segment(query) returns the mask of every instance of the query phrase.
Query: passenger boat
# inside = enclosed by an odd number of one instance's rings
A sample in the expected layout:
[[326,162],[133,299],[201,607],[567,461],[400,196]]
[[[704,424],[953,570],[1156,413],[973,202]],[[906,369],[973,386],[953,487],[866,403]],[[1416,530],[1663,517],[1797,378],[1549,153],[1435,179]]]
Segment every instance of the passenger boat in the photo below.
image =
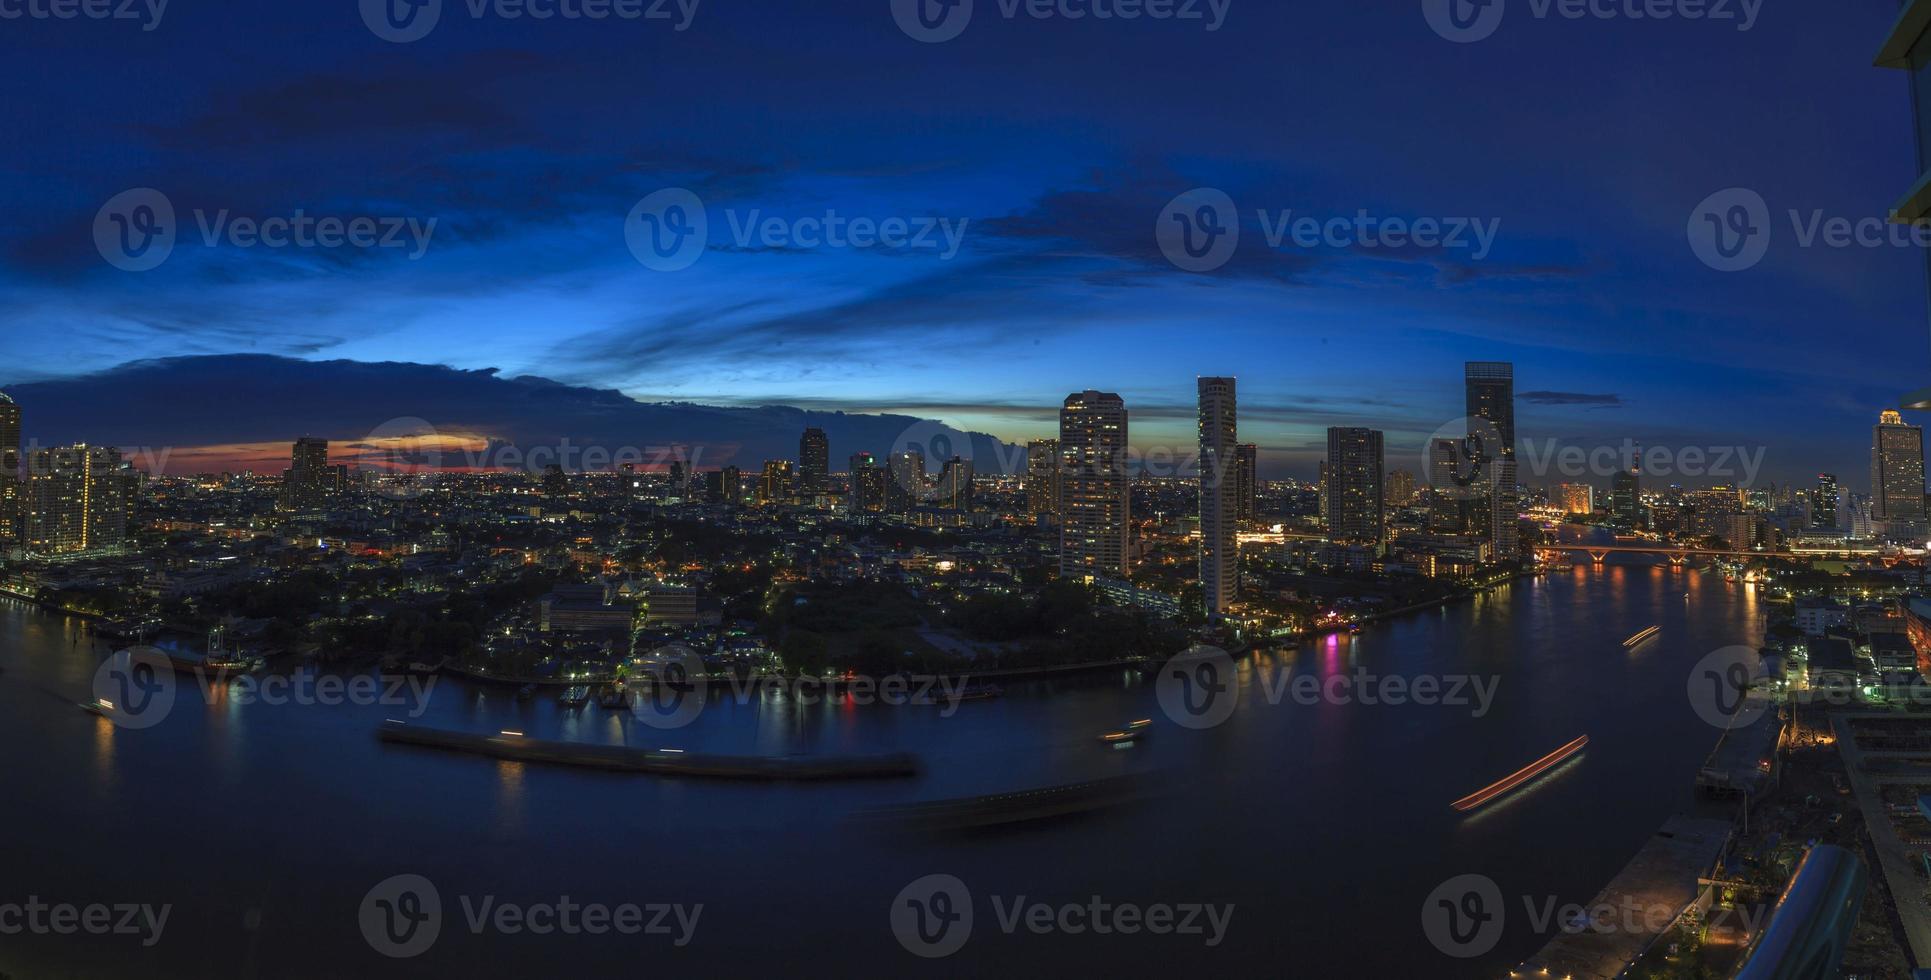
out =
[[1633,649],[1653,638],[1660,632],[1660,626],[1651,626],[1625,640],[1623,646],[1629,649]]
[[1452,809],[1463,812],[1475,809],[1495,800],[1531,782],[1581,751],[1589,743],[1589,737],[1584,735],[1541,758],[1513,774],[1453,803]]
[[590,698],[591,691],[588,686],[580,685],[568,688],[559,698],[559,704],[566,707],[577,707],[586,704]]
[[1130,745],[1137,741],[1147,732],[1151,725],[1151,719],[1140,719],[1132,722],[1123,729],[1106,733],[1099,737],[1102,742],[1118,747]]
[[614,684],[604,686],[597,696],[598,703],[602,708],[614,710],[626,709],[629,705],[627,694],[624,687]]

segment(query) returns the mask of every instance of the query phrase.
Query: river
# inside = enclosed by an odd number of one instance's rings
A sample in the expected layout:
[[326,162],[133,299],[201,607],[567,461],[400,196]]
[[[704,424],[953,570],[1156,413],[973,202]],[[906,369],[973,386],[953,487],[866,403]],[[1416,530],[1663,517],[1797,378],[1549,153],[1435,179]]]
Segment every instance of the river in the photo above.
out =
[[[1129,673],[1008,686],[1003,698],[958,707],[815,704],[714,695],[689,727],[659,731],[621,713],[452,680],[405,704],[273,704],[180,681],[174,710],[156,727],[132,731],[77,710],[104,655],[78,622],[0,599],[0,744],[8,747],[0,809],[0,931],[8,902],[171,906],[161,936],[0,935],[0,970],[17,976],[241,977],[546,976],[580,968],[798,974],[984,975],[1499,976],[1546,939],[1519,914],[1485,955],[1453,959],[1431,945],[1421,926],[1423,900],[1448,877],[1480,872],[1523,900],[1588,901],[1669,815],[1693,805],[1692,778],[1718,735],[1694,713],[1685,690],[1691,664],[1713,649],[1760,639],[1756,589],[1713,573],[1612,560],[1506,586],[1487,596],[1242,662],[1239,708],[1220,726],[1191,731],[1162,715],[1153,684]],[[440,727],[712,752],[770,754],[917,753],[925,767],[917,779],[847,784],[722,783],[548,768],[379,744],[372,731],[391,716]],[[859,807],[1000,791],[1130,771],[1156,772],[1166,794],[1125,808],[1007,831],[936,835],[881,832],[848,821]],[[695,926],[676,936],[472,931],[465,907],[564,905],[703,905]],[[937,960],[913,957],[893,934],[889,913],[902,888],[930,874],[953,874],[969,889],[974,926],[959,951]],[[438,939],[416,959],[387,959],[366,942],[359,916],[372,887],[400,873],[428,878],[444,906]],[[1269,697],[1289,676],[1473,678],[1466,705],[1365,703],[1339,680],[1318,704]],[[1530,789],[1468,817],[1447,804],[1584,733],[1589,748]],[[1130,925],[1156,906],[1232,906],[1221,927],[1186,933],[1065,931],[1088,921],[1097,895],[1104,925]],[[1043,933],[1003,921],[1022,902],[1086,908]],[[1152,733],[1128,750],[1101,745],[1099,733],[1150,716]],[[1621,640],[1653,624],[1660,636],[1632,653]]]

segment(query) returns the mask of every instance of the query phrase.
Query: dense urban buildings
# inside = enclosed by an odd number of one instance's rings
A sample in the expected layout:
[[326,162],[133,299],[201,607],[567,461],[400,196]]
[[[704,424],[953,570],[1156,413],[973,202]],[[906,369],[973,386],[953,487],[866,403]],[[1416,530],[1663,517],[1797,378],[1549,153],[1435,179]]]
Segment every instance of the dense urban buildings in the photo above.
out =
[[1885,410],[1873,430],[1871,456],[1871,489],[1874,518],[1883,534],[1894,540],[1910,540],[1923,536],[1925,529],[1925,475],[1923,433],[1922,427],[1905,423],[1897,410]]
[[1128,411],[1120,395],[1089,390],[1068,395],[1060,412],[1058,440],[1061,464],[1060,535],[1059,564],[1061,576],[1078,579],[1102,578],[1125,579],[1129,573],[1130,475],[1128,471]]
[[126,531],[128,478],[118,449],[79,445],[31,451],[27,457],[25,546],[29,553],[46,556],[71,556],[115,552],[123,546]]
[[1236,380],[1230,377],[1204,377],[1197,379],[1199,459],[1199,565],[1205,612],[1212,617],[1225,613],[1238,596],[1239,556],[1237,532],[1239,517],[1239,478],[1236,468],[1237,427]]
[[1382,482],[1385,469],[1382,431],[1358,427],[1332,427],[1327,430],[1326,485],[1323,491],[1327,501],[1329,535],[1333,540],[1379,546],[1385,539],[1385,498]]

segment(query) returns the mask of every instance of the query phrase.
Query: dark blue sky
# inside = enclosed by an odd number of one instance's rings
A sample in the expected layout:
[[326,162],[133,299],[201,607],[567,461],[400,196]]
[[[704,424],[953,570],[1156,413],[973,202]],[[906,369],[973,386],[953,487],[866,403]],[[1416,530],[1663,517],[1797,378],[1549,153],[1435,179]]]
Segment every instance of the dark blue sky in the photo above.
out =
[[[5,249],[0,255],[0,385],[70,378],[157,356],[252,354],[492,368],[656,400],[900,412],[1020,440],[1047,434],[1068,390],[1119,390],[1135,413],[1136,442],[1185,446],[1195,374],[1240,376],[1243,437],[1266,446],[1273,472],[1305,475],[1327,424],[1388,428],[1391,457],[1460,414],[1462,360],[1515,361],[1523,439],[1766,448],[1764,478],[1783,481],[1830,467],[1861,488],[1876,411],[1931,379],[1923,254],[1909,247],[1803,247],[1790,219],[1879,217],[1917,175],[1904,75],[1869,67],[1896,6],[1884,0],[1764,5],[1747,32],[1736,22],[1538,17],[1530,0],[1511,0],[1493,37],[1461,45],[1436,35],[1416,0],[1313,4],[1232,0],[1217,32],[1196,21],[1006,18],[999,0],[981,0],[962,36],[921,44],[898,29],[888,0],[815,3],[702,0],[684,31],[665,21],[512,21],[447,0],[434,32],[410,44],[377,38],[352,0],[273,3],[171,0],[159,22],[0,21]],[[286,216],[295,214],[436,219],[427,251],[204,246],[193,215]],[[1496,225],[1492,249],[1268,245],[1257,209],[1302,217],[1474,218]],[[736,241],[732,227],[752,214],[789,221],[834,210],[848,217],[942,219],[966,230],[957,253]],[[1206,274],[1183,272],[1163,258],[1153,232],[1167,202],[1196,186],[1223,190],[1240,208],[1243,241],[1232,261]],[[139,274],[112,268],[94,245],[95,216],[111,197],[138,186],[163,190],[179,216],[180,240],[164,265]],[[1731,186],[1760,193],[1773,220],[1768,256],[1747,272],[1719,273],[1697,259],[1685,232],[1700,201]],[[710,218],[710,247],[684,271],[646,269],[625,244],[626,217],[642,197],[671,186],[695,192]],[[212,412],[182,442],[216,444],[249,439]],[[452,420],[483,432],[505,420]]]

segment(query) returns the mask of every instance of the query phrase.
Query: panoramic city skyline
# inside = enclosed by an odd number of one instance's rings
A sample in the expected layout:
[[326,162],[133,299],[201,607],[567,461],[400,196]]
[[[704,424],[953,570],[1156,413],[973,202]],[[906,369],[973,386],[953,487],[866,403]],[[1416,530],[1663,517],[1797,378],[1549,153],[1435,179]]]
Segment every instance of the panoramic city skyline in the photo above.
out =
[[[1766,470],[1780,482],[1857,469],[1856,432],[1931,374],[1920,248],[1825,244],[1822,222],[1879,218],[1912,174],[1906,85],[1861,57],[1895,12],[1876,2],[1821,19],[1767,9],[1748,24],[1517,17],[1478,44],[1445,42],[1414,9],[1231,7],[1225,27],[980,16],[967,33],[942,45],[909,40],[881,10],[697,9],[689,23],[552,24],[452,15],[425,39],[400,45],[376,37],[349,12],[293,50],[206,58],[230,36],[289,36],[308,19],[280,9],[172,7],[160,29],[116,34],[112,58],[67,24],[23,21],[18,29],[45,41],[0,68],[9,81],[69,80],[16,112],[10,167],[50,177],[0,194],[0,213],[23,231],[0,266],[0,326],[14,332],[0,387],[58,379],[112,393],[111,367],[156,356],[247,353],[489,369],[658,400],[907,414],[1019,442],[1050,436],[1062,392],[1097,385],[1142,406],[1140,436],[1177,446],[1190,440],[1189,376],[1240,373],[1249,439],[1309,477],[1329,425],[1361,425],[1419,439],[1455,416],[1438,365],[1475,356],[1517,364],[1525,432],[1592,442],[1768,446]],[[1175,196],[1200,187],[1222,190],[1238,209],[1241,249],[1216,270],[1188,273],[1160,254],[1154,228]],[[689,188],[709,212],[709,249],[679,272],[643,267],[624,244],[624,214],[663,188]],[[148,272],[121,272],[98,254],[93,224],[111,197],[142,186],[165,193],[180,225],[172,256]],[[1700,262],[1685,235],[1700,201],[1738,186],[1761,195],[1774,222],[1761,264],[1727,273]],[[236,244],[234,223],[300,216],[416,220],[428,246],[307,248]],[[1494,229],[1490,242],[1297,244],[1285,221],[1356,218],[1463,221]],[[808,245],[800,223],[836,212],[847,218],[946,222],[963,236],[893,249]],[[1457,85],[1367,80],[1332,86],[1354,54],[1318,38],[1376,36],[1386,56]],[[850,52],[805,105],[762,83],[807,70],[814,41]],[[169,438],[180,447],[270,442],[212,417]],[[1222,54],[1199,73],[1161,54],[1175,31]],[[1634,58],[1650,81],[1578,101]],[[326,402],[307,406],[329,437],[354,438]],[[59,135],[74,116],[103,122],[92,142]],[[1790,153],[1782,135],[1796,128],[1831,134]],[[970,81],[897,93],[889,78]],[[725,49],[746,54],[727,75],[702,66]],[[459,418],[457,426],[511,428],[511,419]],[[154,79],[131,91],[114,82],[125,71]],[[1477,108],[1465,92],[1510,91]],[[1272,98],[1319,85],[1321,98]]]

